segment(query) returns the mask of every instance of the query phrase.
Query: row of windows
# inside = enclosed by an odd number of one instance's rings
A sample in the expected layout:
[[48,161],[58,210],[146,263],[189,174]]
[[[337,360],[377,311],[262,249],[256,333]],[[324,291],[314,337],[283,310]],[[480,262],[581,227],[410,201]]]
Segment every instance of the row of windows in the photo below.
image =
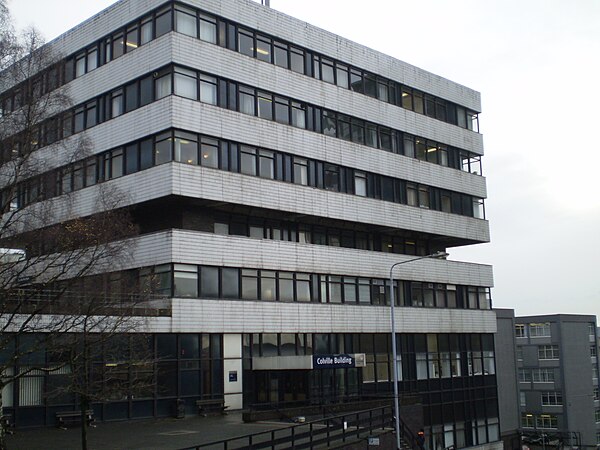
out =
[[465,422],[457,420],[456,424],[450,423],[444,423],[444,425],[436,425],[424,428],[425,440],[426,443],[424,447],[433,450],[445,450],[451,448],[464,448],[476,445],[482,445],[500,440],[500,436],[499,421],[497,417],[490,417],[486,419],[479,419]]
[[243,236],[259,239],[279,240],[320,245],[376,251],[423,256],[433,253],[437,250],[432,250],[428,241],[386,235],[378,233],[371,233],[321,226],[269,220],[262,220],[258,218],[241,216],[236,216],[231,217],[223,216],[216,217],[212,228],[216,234]]
[[[422,334],[408,335],[400,333],[397,337],[399,380],[418,380],[495,374],[495,368],[492,335]],[[244,358],[322,354],[355,353],[366,353],[366,365],[362,371],[363,383],[387,382],[391,380],[391,346],[388,334],[345,334],[287,334],[263,333],[244,336]]]
[[518,378],[519,382],[528,382],[549,383],[555,381],[555,373],[554,369],[550,368],[540,368],[530,369],[518,368]]
[[59,86],[85,74],[173,30],[241,53],[337,85],[428,116],[466,128],[478,130],[477,114],[455,104],[337,61],[310,52],[304,49],[253,31],[192,8],[176,5],[174,11],[172,5],[156,10],[116,31],[69,57],[64,62],[54,65],[31,81],[18,86],[0,100],[0,111],[12,111],[20,107],[28,90],[33,89],[36,94],[47,93]]
[[[542,345],[537,347],[538,355],[538,360],[550,360],[559,359],[559,349],[558,345]],[[523,359],[523,346],[516,346],[516,352],[517,360],[522,361]]]
[[312,52],[264,34],[203,13],[192,8],[175,5],[175,31],[234,50],[251,57],[360,93],[461,127],[478,131],[478,119],[476,113],[455,104],[344,63]]
[[536,415],[529,413],[522,413],[521,418],[521,426],[525,428],[548,429],[558,429],[558,420],[556,415],[542,414]]
[[[136,399],[167,398],[191,396],[223,396],[223,370],[222,365],[223,351],[222,336],[217,334],[165,334],[132,337],[119,335],[101,340],[90,347],[90,371],[96,380],[90,388],[110,396],[108,400],[121,401],[130,398]],[[28,345],[37,345],[36,350],[21,356],[15,369],[25,371],[35,367],[54,367],[51,371],[33,370],[18,381],[18,385],[10,384],[3,390],[3,402],[5,407],[32,406],[50,406],[75,404],[73,393],[69,391],[71,366],[60,366],[66,361],[60,349],[45,350],[39,347],[39,342],[33,342],[33,336],[20,337],[17,347],[21,349]],[[64,334],[61,339],[71,345],[74,338]],[[14,351],[15,346],[12,342],[5,357]],[[91,391],[100,398],[105,398],[99,392]]]
[[[322,275],[279,271],[190,265],[186,264],[173,264],[171,277],[171,265],[156,266],[153,273],[160,274],[160,293],[177,297],[240,299],[269,301],[338,303],[384,305],[389,304],[389,281],[336,275]],[[395,287],[397,305],[402,306],[450,308],[485,309],[491,308],[488,288],[416,282],[397,281]]]
[[[330,275],[258,269],[243,269],[227,267],[202,266],[187,264],[165,264],[156,266],[83,278],[79,287],[82,292],[104,289],[112,295],[127,294],[131,292],[151,292],[170,297],[239,299],[290,302],[310,302],[371,305],[389,305],[389,280],[338,275]],[[395,281],[395,298],[398,306],[474,309],[491,309],[489,288],[421,282]]]
[[71,111],[48,119],[25,136],[17,135],[2,143],[1,159],[6,162],[21,153],[28,152],[60,140],[172,94],[234,110],[247,114],[388,151],[473,173],[481,174],[481,156],[424,138],[418,137],[346,115],[312,106],[295,100],[181,67],[169,66],[75,107]]
[[[551,327],[550,323],[546,322],[544,323],[516,324],[515,327],[515,335],[517,338],[530,336],[529,337],[551,337]],[[530,332],[527,335],[527,330]]]
[[11,207],[19,208],[38,201],[84,188],[105,181],[143,170],[161,164],[173,161],[202,166],[340,192],[478,218],[484,218],[483,200],[472,196],[323,162],[181,131],[172,130],[110,150],[50,172],[20,184],[15,194],[14,187],[3,190],[2,205],[5,209]]

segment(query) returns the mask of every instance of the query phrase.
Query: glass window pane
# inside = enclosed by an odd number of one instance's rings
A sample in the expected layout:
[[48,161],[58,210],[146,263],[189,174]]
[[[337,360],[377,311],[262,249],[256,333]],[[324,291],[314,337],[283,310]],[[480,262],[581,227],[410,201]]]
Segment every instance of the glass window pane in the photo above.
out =
[[170,137],[161,139],[162,134],[161,136],[157,137],[157,141],[155,145],[155,164],[158,165],[172,160],[172,138]]
[[261,300],[268,301],[272,301],[276,300],[276,285],[275,272],[269,271],[261,271]]
[[239,52],[248,56],[254,57],[254,40],[251,32],[243,30],[239,30],[238,44]]
[[258,299],[258,279],[256,270],[252,270],[244,269],[242,272],[242,298],[247,299],[254,300]]
[[239,98],[239,111],[245,114],[255,115],[255,97],[254,90],[250,88],[240,87]]
[[239,270],[232,268],[222,268],[222,298],[239,298]]
[[291,70],[299,73],[303,74],[305,73],[304,62],[305,64],[304,53],[302,50],[295,48],[291,47],[290,50]]
[[250,147],[242,146],[240,153],[240,172],[244,174],[252,175],[256,176],[256,150]]
[[258,35],[257,40],[257,46],[256,50],[257,58],[263,61],[270,63],[272,55],[271,44],[269,39]]
[[201,165],[208,167],[218,168],[218,141],[213,139],[203,138],[201,148]]
[[217,32],[216,19],[204,15],[200,15],[200,38],[201,40],[215,44],[217,43]]
[[198,296],[198,280],[197,267],[192,265],[175,264],[174,269],[174,279],[175,297],[194,298]]
[[196,21],[195,12],[192,10],[178,6],[177,6],[176,10],[175,19],[175,25],[176,31],[193,37],[197,37]]
[[88,52],[87,59],[87,72],[89,72],[97,68],[98,64],[98,51],[97,49],[93,49]]
[[194,165],[198,164],[198,146],[195,135],[189,133],[177,132],[174,142],[175,160],[181,162]]
[[216,78],[207,76],[201,75],[200,80],[200,101],[211,104],[216,105],[217,103],[217,82]]
[[288,54],[287,45],[280,43],[275,43],[274,50],[274,63],[280,67],[289,68],[288,59]]
[[201,297],[212,298],[219,298],[219,279],[218,268],[214,267],[207,267],[203,266],[200,271],[201,277]]
[[171,9],[170,5],[164,12],[158,12],[156,19],[156,36],[157,38],[171,31],[172,27],[171,20]]
[[196,100],[197,98],[197,85],[196,74],[194,71],[177,68],[175,74],[175,94],[181,96],[191,99]]
[[163,76],[155,80],[155,88],[156,94],[155,96],[156,100],[162,98],[171,94],[171,73]]
[[141,44],[149,43],[152,39],[153,29],[152,25],[153,25],[151,20],[148,20],[143,23],[141,27]]
[[258,116],[268,120],[272,120],[273,112],[273,104],[271,95],[269,94],[258,92]]

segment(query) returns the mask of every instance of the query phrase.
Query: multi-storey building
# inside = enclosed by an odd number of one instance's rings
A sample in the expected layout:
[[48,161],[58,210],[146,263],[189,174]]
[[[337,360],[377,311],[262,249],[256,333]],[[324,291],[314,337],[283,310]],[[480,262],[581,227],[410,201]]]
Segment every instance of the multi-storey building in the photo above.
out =
[[515,321],[515,329],[521,427],[523,434],[533,439],[562,442],[574,446],[596,446],[600,423],[600,410],[598,398],[598,350],[596,316],[558,314],[552,315],[517,317]]
[[[40,150],[56,188],[44,198],[68,195],[74,201],[70,213],[83,218],[99,212],[95,199],[102,185],[128,194],[122,207],[130,207],[139,230],[131,257],[121,271],[105,274],[114,290],[122,278],[141,283],[150,276],[159,281],[159,291],[171,299],[172,316],[149,319],[148,328],[158,362],[153,368],[159,386],[146,394],[96,406],[99,419],[160,416],[168,414],[176,399],[183,399],[191,412],[195,398],[222,397],[231,409],[340,401],[371,396],[390,396],[392,373],[388,276],[393,263],[406,262],[394,269],[401,395],[417,396],[424,407],[421,421],[431,448],[463,447],[499,441],[499,432],[493,336],[497,323],[488,297],[493,277],[490,266],[426,257],[452,247],[489,242],[489,226],[484,216],[485,180],[481,172],[482,136],[478,131],[479,93],[248,0],[122,0],[51,42],[51,47],[65,56],[59,70],[75,105],[41,124]],[[53,418],[40,381],[28,378],[11,388],[8,406],[18,424],[49,423]],[[93,154],[65,165],[53,153],[55,141],[68,142],[84,131],[93,145]],[[365,354],[364,367],[320,368],[314,355]],[[27,194],[41,182],[37,177],[24,184],[12,207],[27,208],[41,197]],[[8,113],[18,105],[19,86],[2,93],[3,110]],[[60,133],[43,133],[52,123]]]

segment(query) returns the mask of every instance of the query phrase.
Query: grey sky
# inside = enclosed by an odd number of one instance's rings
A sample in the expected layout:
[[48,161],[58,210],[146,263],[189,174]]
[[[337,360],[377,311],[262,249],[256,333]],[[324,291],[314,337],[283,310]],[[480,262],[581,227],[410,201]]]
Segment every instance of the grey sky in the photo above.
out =
[[[494,264],[495,286],[492,293],[495,307],[515,307],[517,314],[568,313],[600,314],[600,189],[596,173],[600,164],[600,145],[598,141],[600,90],[598,79],[600,71],[600,3],[596,0],[452,0],[373,0],[366,2],[355,0],[270,0],[273,8],[482,92],[483,110],[479,120],[486,151],[483,161],[483,172],[488,182],[487,217],[491,223],[492,243],[461,249],[450,249],[451,258]],[[113,3],[115,0],[8,0],[19,27],[34,23],[49,40]]]

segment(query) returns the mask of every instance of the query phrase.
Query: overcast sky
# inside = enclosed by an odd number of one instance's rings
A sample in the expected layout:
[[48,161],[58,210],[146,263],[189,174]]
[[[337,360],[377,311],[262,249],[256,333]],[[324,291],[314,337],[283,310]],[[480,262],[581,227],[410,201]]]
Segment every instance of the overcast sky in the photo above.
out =
[[[480,117],[480,129],[484,136],[485,153],[483,171],[488,183],[487,217],[490,221],[492,243],[450,250],[452,259],[494,264],[495,286],[492,292],[494,307],[515,308],[517,315],[559,313],[600,314],[600,182],[597,173],[600,163],[600,0],[403,0],[270,0],[273,8],[482,92],[483,111]],[[18,26],[36,25],[49,40],[110,5],[115,0],[8,0]]]

